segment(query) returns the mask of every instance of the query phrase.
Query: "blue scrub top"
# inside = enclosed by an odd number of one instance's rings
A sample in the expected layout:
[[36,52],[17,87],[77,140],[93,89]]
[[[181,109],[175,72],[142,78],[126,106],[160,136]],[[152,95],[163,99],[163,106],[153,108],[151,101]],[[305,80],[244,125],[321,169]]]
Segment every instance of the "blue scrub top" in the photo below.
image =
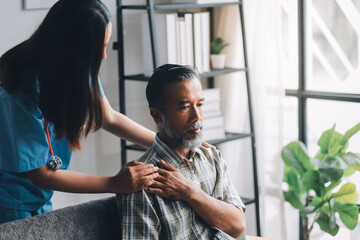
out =
[[[30,98],[28,92],[20,94],[10,94],[0,86],[0,207],[19,210],[30,211],[35,211],[46,205],[47,211],[51,210],[51,199],[53,191],[40,188],[35,185],[29,180],[24,172],[35,169],[46,165],[51,156],[45,130],[44,119],[40,110],[36,99]],[[72,152],[69,148],[65,138],[59,140],[55,139],[55,134],[53,130],[53,126],[49,122],[49,128],[50,138],[54,154],[62,159],[62,165],[61,169],[67,169],[69,165]],[[25,86],[20,90],[30,91],[35,87]],[[103,90],[99,80],[100,90],[103,97],[104,95]],[[34,91],[39,91],[37,85]],[[29,105],[29,101],[33,101],[33,103]]]

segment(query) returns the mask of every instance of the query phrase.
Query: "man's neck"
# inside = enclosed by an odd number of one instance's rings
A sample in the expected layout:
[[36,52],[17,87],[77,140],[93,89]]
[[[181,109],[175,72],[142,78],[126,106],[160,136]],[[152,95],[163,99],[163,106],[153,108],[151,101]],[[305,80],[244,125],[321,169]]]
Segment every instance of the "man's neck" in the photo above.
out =
[[162,142],[163,141],[165,143],[172,149],[176,152],[183,157],[188,159],[190,156],[190,150],[187,148],[183,146],[178,144],[172,139],[164,133],[163,132],[159,132],[158,136]]

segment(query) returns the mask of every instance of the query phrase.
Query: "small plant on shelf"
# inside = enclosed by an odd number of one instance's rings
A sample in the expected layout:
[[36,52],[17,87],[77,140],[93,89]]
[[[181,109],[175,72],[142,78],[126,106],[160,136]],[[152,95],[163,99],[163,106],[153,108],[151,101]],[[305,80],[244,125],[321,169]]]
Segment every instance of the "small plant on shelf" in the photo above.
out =
[[226,56],[225,54],[221,54],[222,50],[230,44],[226,42],[222,39],[223,38],[218,37],[210,43],[211,60],[212,68],[216,69],[220,69],[224,68],[225,64]]
[[302,231],[305,240],[309,240],[310,233],[315,223],[319,225],[321,230],[335,236],[339,230],[337,220],[338,216],[348,229],[353,230],[356,226],[358,222],[359,209],[356,203],[358,199],[356,191],[356,186],[348,181],[347,177],[360,170],[360,153],[345,152],[349,144],[348,140],[356,133],[360,130],[360,123],[349,130],[343,135],[335,131],[335,125],[330,129],[323,132],[317,143],[320,149],[314,158],[309,157],[306,147],[303,143],[299,141],[291,142],[282,149],[282,158],[285,165],[283,180],[289,188],[284,191],[285,200],[290,203],[293,207],[299,210],[303,227]]
[[227,43],[221,38],[219,37],[217,38],[213,41],[211,42],[210,46],[211,54],[216,54],[216,55],[220,54],[223,49],[229,45],[229,43]]

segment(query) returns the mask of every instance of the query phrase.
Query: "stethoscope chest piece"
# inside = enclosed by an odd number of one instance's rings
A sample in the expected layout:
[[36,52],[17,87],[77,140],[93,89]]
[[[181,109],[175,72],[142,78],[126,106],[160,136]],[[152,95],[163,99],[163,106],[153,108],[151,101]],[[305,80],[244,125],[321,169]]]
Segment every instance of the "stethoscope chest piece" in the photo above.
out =
[[62,164],[62,163],[61,159],[57,156],[53,156],[55,155],[51,156],[51,158],[48,162],[47,164],[50,169],[52,170],[56,170],[61,168]]

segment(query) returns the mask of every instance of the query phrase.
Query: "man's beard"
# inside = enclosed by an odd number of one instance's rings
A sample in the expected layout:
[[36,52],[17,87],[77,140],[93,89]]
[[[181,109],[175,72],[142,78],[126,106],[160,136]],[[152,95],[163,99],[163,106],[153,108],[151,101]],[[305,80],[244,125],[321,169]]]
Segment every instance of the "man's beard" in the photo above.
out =
[[163,117],[164,126],[164,130],[167,135],[176,143],[191,150],[195,148],[200,147],[202,144],[202,133],[195,134],[193,139],[187,139],[185,135],[190,130],[203,127],[203,124],[200,122],[195,123],[185,129],[183,135],[179,136],[175,131],[175,130],[169,127],[168,122],[166,117]]

